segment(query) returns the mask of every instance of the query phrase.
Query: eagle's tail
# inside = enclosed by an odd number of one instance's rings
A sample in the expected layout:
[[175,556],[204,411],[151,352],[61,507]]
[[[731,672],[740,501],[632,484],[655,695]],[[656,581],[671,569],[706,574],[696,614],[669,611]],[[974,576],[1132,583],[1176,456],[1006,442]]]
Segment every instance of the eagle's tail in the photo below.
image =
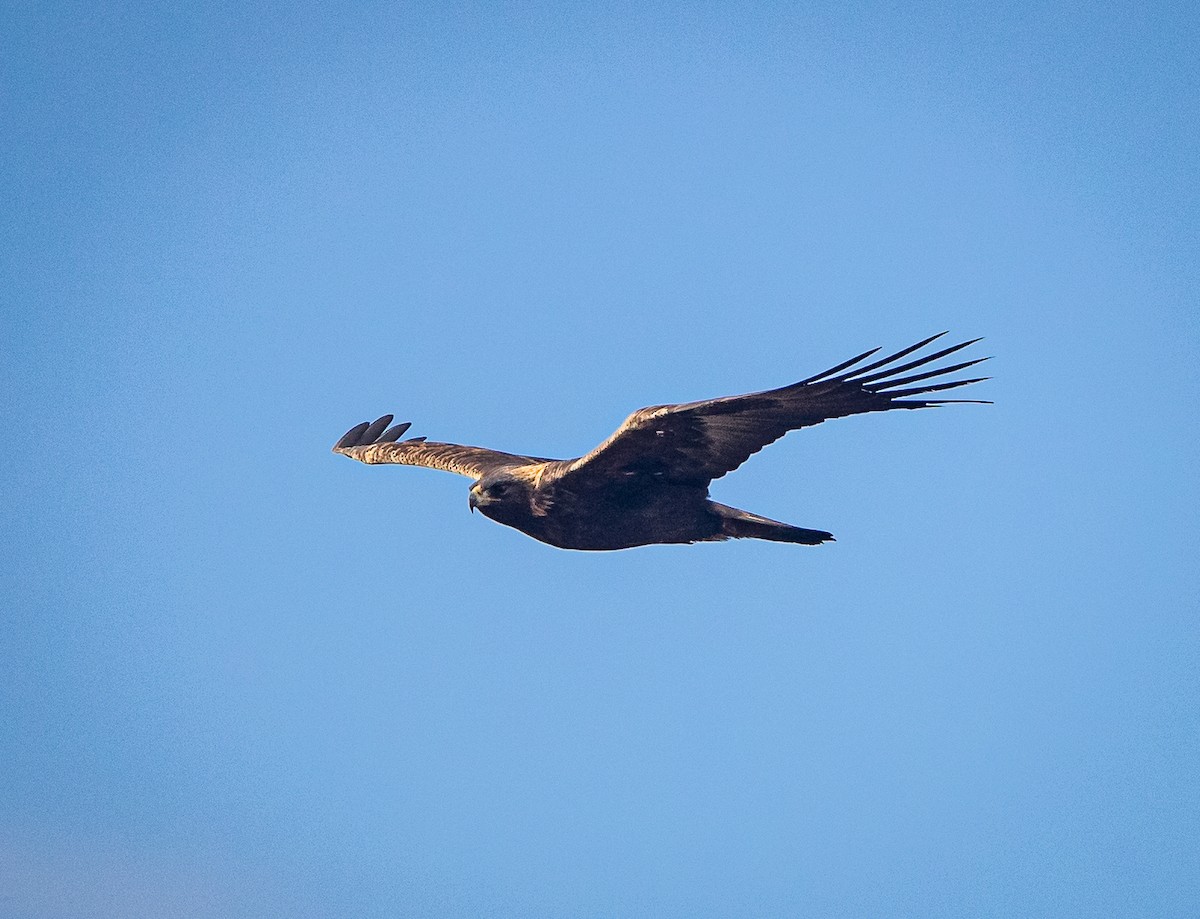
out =
[[796,527],[739,509],[709,501],[709,508],[721,519],[721,529],[715,538],[755,538],[767,540],[808,545],[815,545],[835,539],[832,534],[825,531]]

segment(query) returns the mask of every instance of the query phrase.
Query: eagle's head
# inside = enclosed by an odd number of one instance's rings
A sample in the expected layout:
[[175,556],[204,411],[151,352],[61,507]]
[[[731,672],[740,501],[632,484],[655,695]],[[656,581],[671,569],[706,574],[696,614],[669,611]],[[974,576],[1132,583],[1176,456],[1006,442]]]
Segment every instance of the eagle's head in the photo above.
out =
[[473,512],[477,507],[485,516],[502,523],[515,525],[531,516],[531,483],[526,479],[514,474],[511,470],[500,469],[484,475],[471,486],[468,503]]

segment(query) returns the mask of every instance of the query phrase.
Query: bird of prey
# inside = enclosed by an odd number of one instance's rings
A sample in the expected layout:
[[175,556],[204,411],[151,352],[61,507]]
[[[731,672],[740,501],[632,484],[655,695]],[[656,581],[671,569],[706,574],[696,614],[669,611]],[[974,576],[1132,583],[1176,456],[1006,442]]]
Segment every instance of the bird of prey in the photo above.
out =
[[608,439],[581,457],[563,460],[506,453],[479,447],[432,442],[423,437],[399,440],[411,423],[392,425],[392,414],[355,426],[334,445],[333,451],[367,464],[396,464],[432,467],[472,478],[469,508],[545,543],[565,549],[616,550],[645,545],[750,538],[809,545],[833,540],[832,533],[790,525],[710,500],[709,483],[738,467],[750,456],[792,430],[859,413],[931,407],[954,402],[980,404],[984,401],[927,397],[989,378],[944,379],[988,358],[979,358],[906,375],[980,341],[976,339],[900,362],[948,333],[943,332],[881,359],[862,364],[881,349],[875,348],[790,386],[744,395],[644,408],[632,413]]

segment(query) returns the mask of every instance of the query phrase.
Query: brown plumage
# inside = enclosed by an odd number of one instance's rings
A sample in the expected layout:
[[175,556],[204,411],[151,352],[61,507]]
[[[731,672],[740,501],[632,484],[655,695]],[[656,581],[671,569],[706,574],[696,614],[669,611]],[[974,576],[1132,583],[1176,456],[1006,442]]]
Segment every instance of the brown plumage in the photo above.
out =
[[982,381],[987,377],[930,382],[988,359],[981,358],[902,376],[972,345],[977,339],[898,363],[947,333],[943,333],[862,366],[878,347],[791,386],[757,393],[641,409],[633,413],[606,441],[580,458],[565,460],[510,454],[479,447],[430,442],[422,437],[400,440],[411,424],[391,425],[392,415],[357,425],[339,440],[332,450],[367,464],[403,464],[436,468],[473,478],[469,504],[490,518],[562,549],[611,550],[658,543],[687,543],[745,537],[811,545],[834,539],[829,532],[795,527],[709,500],[708,483],[740,466],[748,457],[790,431],[851,414],[981,401],[922,397]]

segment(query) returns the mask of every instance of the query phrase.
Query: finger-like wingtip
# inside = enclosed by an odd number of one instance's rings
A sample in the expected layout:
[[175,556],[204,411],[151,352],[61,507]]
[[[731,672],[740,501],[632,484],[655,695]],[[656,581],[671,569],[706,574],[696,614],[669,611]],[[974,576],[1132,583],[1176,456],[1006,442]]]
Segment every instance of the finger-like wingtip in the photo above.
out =
[[411,426],[411,422],[406,422],[390,427],[394,415],[386,414],[371,422],[363,422],[350,429],[333,447],[333,452],[345,452],[355,447],[362,447],[380,443],[395,443]]
[[406,422],[394,426],[390,428],[379,437],[376,442],[380,443],[389,442],[396,442],[411,426],[411,422]]
[[[918,358],[898,366],[890,366],[876,372],[866,375],[856,373],[847,375],[844,379],[866,386],[873,384],[878,384],[874,389],[886,385],[883,381],[894,377],[898,374],[929,364],[959,351],[975,343],[976,339],[958,344]],[[936,372],[948,372],[944,370]]]
[[833,375],[846,370],[856,364],[877,353],[882,348],[876,347],[860,354],[820,373],[801,381],[798,385],[805,385],[821,381]]
[[863,367],[857,368],[844,375],[848,378],[852,377],[859,378],[872,371],[889,364],[916,351],[949,334],[948,330],[936,334]]
[[363,433],[360,439],[362,443],[374,443],[382,432],[390,425],[393,419],[393,415],[389,414],[385,414],[374,421],[370,425]]
[[362,422],[346,432],[332,448],[334,452],[356,445],[362,435],[370,426],[370,422]]

